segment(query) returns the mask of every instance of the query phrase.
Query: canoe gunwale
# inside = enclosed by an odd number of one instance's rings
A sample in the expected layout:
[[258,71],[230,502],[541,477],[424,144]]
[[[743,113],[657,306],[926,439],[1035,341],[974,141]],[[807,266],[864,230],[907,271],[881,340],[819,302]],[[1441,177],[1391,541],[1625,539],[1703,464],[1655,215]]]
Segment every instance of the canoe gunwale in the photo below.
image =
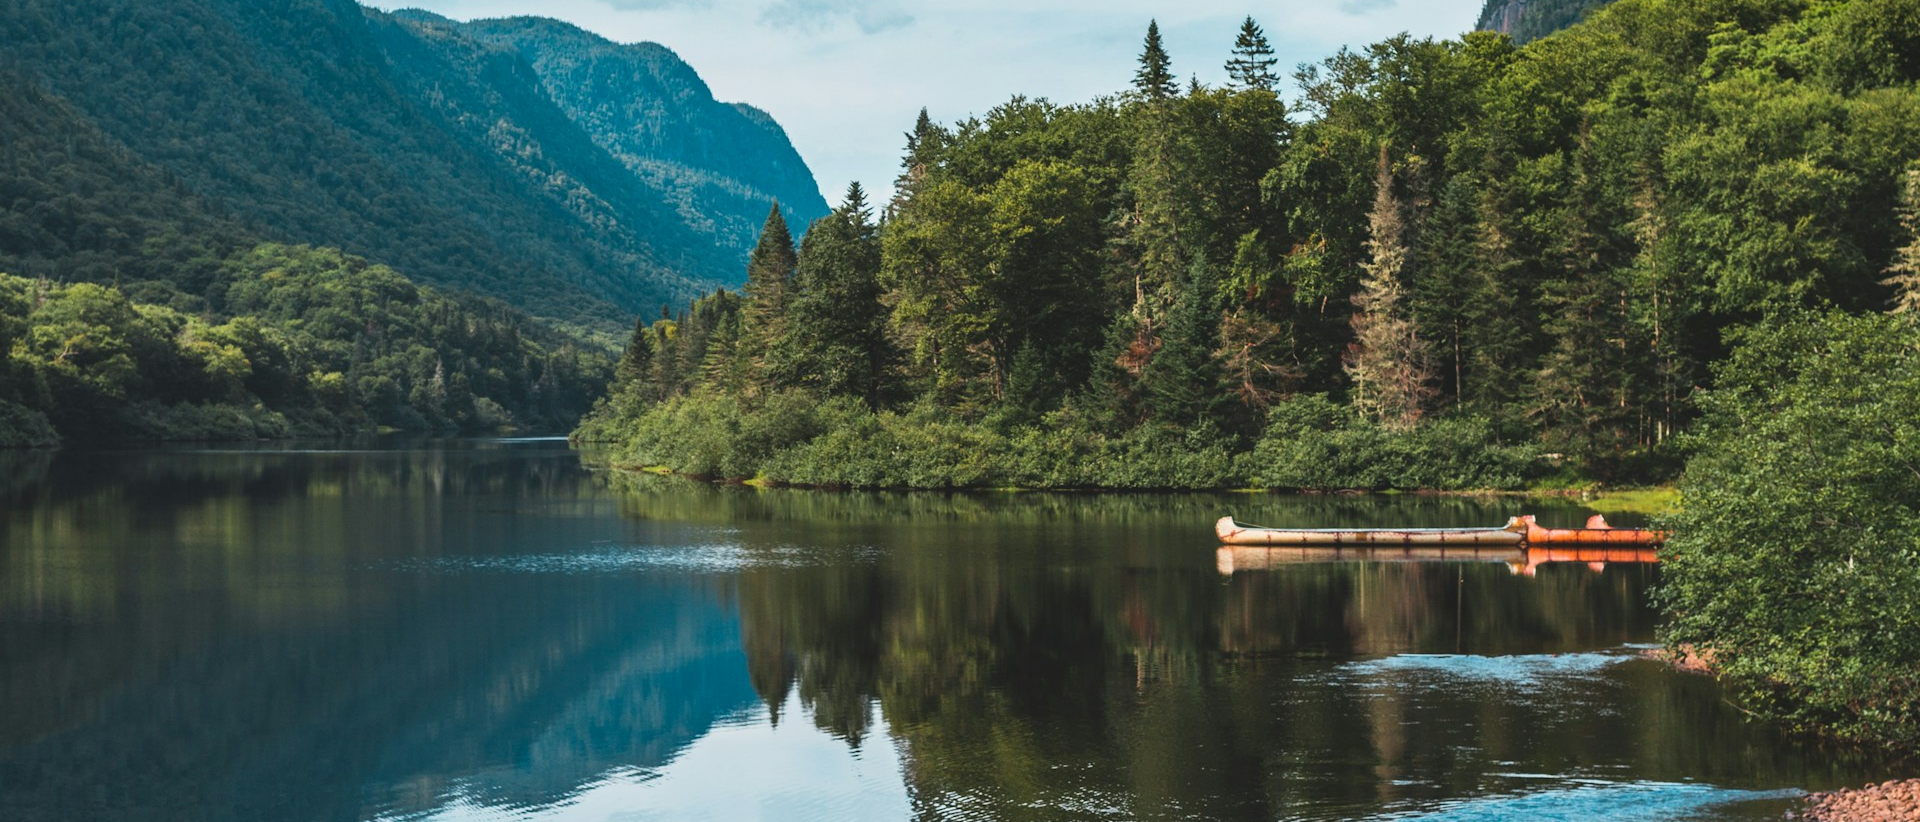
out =
[[1517,520],[1511,520],[1506,527],[1373,529],[1333,528],[1309,529],[1279,529],[1248,525],[1228,516],[1216,522],[1216,534],[1223,544],[1245,546],[1306,545],[1361,547],[1428,546],[1466,547],[1471,546],[1495,546],[1512,547],[1520,545],[1525,537],[1524,527]]
[[1216,534],[1225,546],[1335,546],[1356,547],[1429,546],[1636,546],[1651,547],[1663,544],[1667,536],[1666,532],[1636,528],[1612,528],[1599,516],[1591,518],[1587,528],[1551,529],[1538,525],[1533,516],[1512,517],[1505,527],[1431,528],[1270,528],[1243,523],[1231,516],[1222,517],[1216,524]]

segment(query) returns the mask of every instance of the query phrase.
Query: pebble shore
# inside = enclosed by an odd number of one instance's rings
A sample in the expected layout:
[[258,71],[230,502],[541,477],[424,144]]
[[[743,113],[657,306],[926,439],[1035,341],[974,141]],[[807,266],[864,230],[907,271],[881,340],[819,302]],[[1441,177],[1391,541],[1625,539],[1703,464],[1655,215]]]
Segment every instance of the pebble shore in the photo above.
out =
[[1846,789],[1809,795],[1804,809],[1793,818],[1815,822],[1915,822],[1920,819],[1920,779],[1891,780],[1855,789]]

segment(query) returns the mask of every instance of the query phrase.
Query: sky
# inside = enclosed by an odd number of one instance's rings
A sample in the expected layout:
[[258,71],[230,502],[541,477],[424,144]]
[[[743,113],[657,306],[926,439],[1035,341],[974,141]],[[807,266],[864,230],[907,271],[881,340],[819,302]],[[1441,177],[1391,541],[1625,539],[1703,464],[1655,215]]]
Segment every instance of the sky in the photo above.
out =
[[532,14],[561,19],[620,42],[654,41],[673,50],[699,73],[720,101],[749,103],[773,114],[808,164],[829,203],[838,205],[849,182],[859,181],[873,199],[889,195],[905,145],[904,135],[923,106],[936,122],[948,124],[983,114],[1017,94],[1064,104],[1085,102],[1130,86],[1149,20],[1157,20],[1176,76],[1218,86],[1241,21],[1250,13],[1264,29],[1284,70],[1403,32],[1419,36],[1452,37],[1472,28],[1483,0],[1270,0],[1256,4],[1197,0],[733,0],[372,0],[378,9],[422,8],[459,20]]

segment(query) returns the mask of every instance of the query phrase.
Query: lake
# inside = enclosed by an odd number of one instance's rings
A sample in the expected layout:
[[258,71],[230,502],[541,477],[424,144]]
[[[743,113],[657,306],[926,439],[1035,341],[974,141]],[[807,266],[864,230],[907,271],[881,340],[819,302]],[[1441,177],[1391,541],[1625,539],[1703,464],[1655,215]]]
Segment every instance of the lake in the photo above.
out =
[[844,493],[726,487],[602,469],[551,439],[495,439],[0,455],[0,820],[1409,820],[1779,819],[1801,793],[1895,776],[1888,766],[1748,723],[1711,682],[1641,658],[1655,638],[1654,565],[1238,561],[1219,552],[1211,524],[1220,515],[1286,526],[1478,526],[1533,512],[1547,525],[1577,525],[1589,512],[1572,504],[1411,496]]

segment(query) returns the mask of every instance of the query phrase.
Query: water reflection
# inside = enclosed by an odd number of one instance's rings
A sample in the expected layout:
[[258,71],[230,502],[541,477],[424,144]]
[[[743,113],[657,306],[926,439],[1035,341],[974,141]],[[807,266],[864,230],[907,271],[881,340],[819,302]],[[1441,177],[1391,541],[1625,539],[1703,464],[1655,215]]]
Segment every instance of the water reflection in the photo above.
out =
[[1470,546],[1347,547],[1304,545],[1275,545],[1271,546],[1222,546],[1216,550],[1216,567],[1221,575],[1230,576],[1237,572],[1271,570],[1289,565],[1337,562],[1408,562],[1431,563],[1458,562],[1498,563],[1506,566],[1513,574],[1535,577],[1545,565],[1556,563],[1578,563],[1597,573],[1614,563],[1650,564],[1659,562],[1657,549],[1647,547],[1561,546],[1546,548],[1499,546]]
[[[1313,526],[1466,525],[1502,516],[1503,503],[1452,499],[1224,495],[836,494],[727,488],[589,469],[553,443],[496,441],[390,449],[378,442],[291,449],[8,455],[0,503],[0,819],[901,819],[1346,819],[1418,813],[1492,816],[1511,808],[1731,808],[1782,788],[1821,788],[1886,774],[1884,766],[1827,755],[1741,721],[1706,680],[1676,675],[1636,655],[1654,631],[1645,593],[1657,570],[1612,558],[1598,574],[1572,559],[1517,576],[1498,563],[1275,563],[1223,577],[1208,525],[1224,511]],[[1586,511],[1557,505],[1542,520],[1579,523]]]

